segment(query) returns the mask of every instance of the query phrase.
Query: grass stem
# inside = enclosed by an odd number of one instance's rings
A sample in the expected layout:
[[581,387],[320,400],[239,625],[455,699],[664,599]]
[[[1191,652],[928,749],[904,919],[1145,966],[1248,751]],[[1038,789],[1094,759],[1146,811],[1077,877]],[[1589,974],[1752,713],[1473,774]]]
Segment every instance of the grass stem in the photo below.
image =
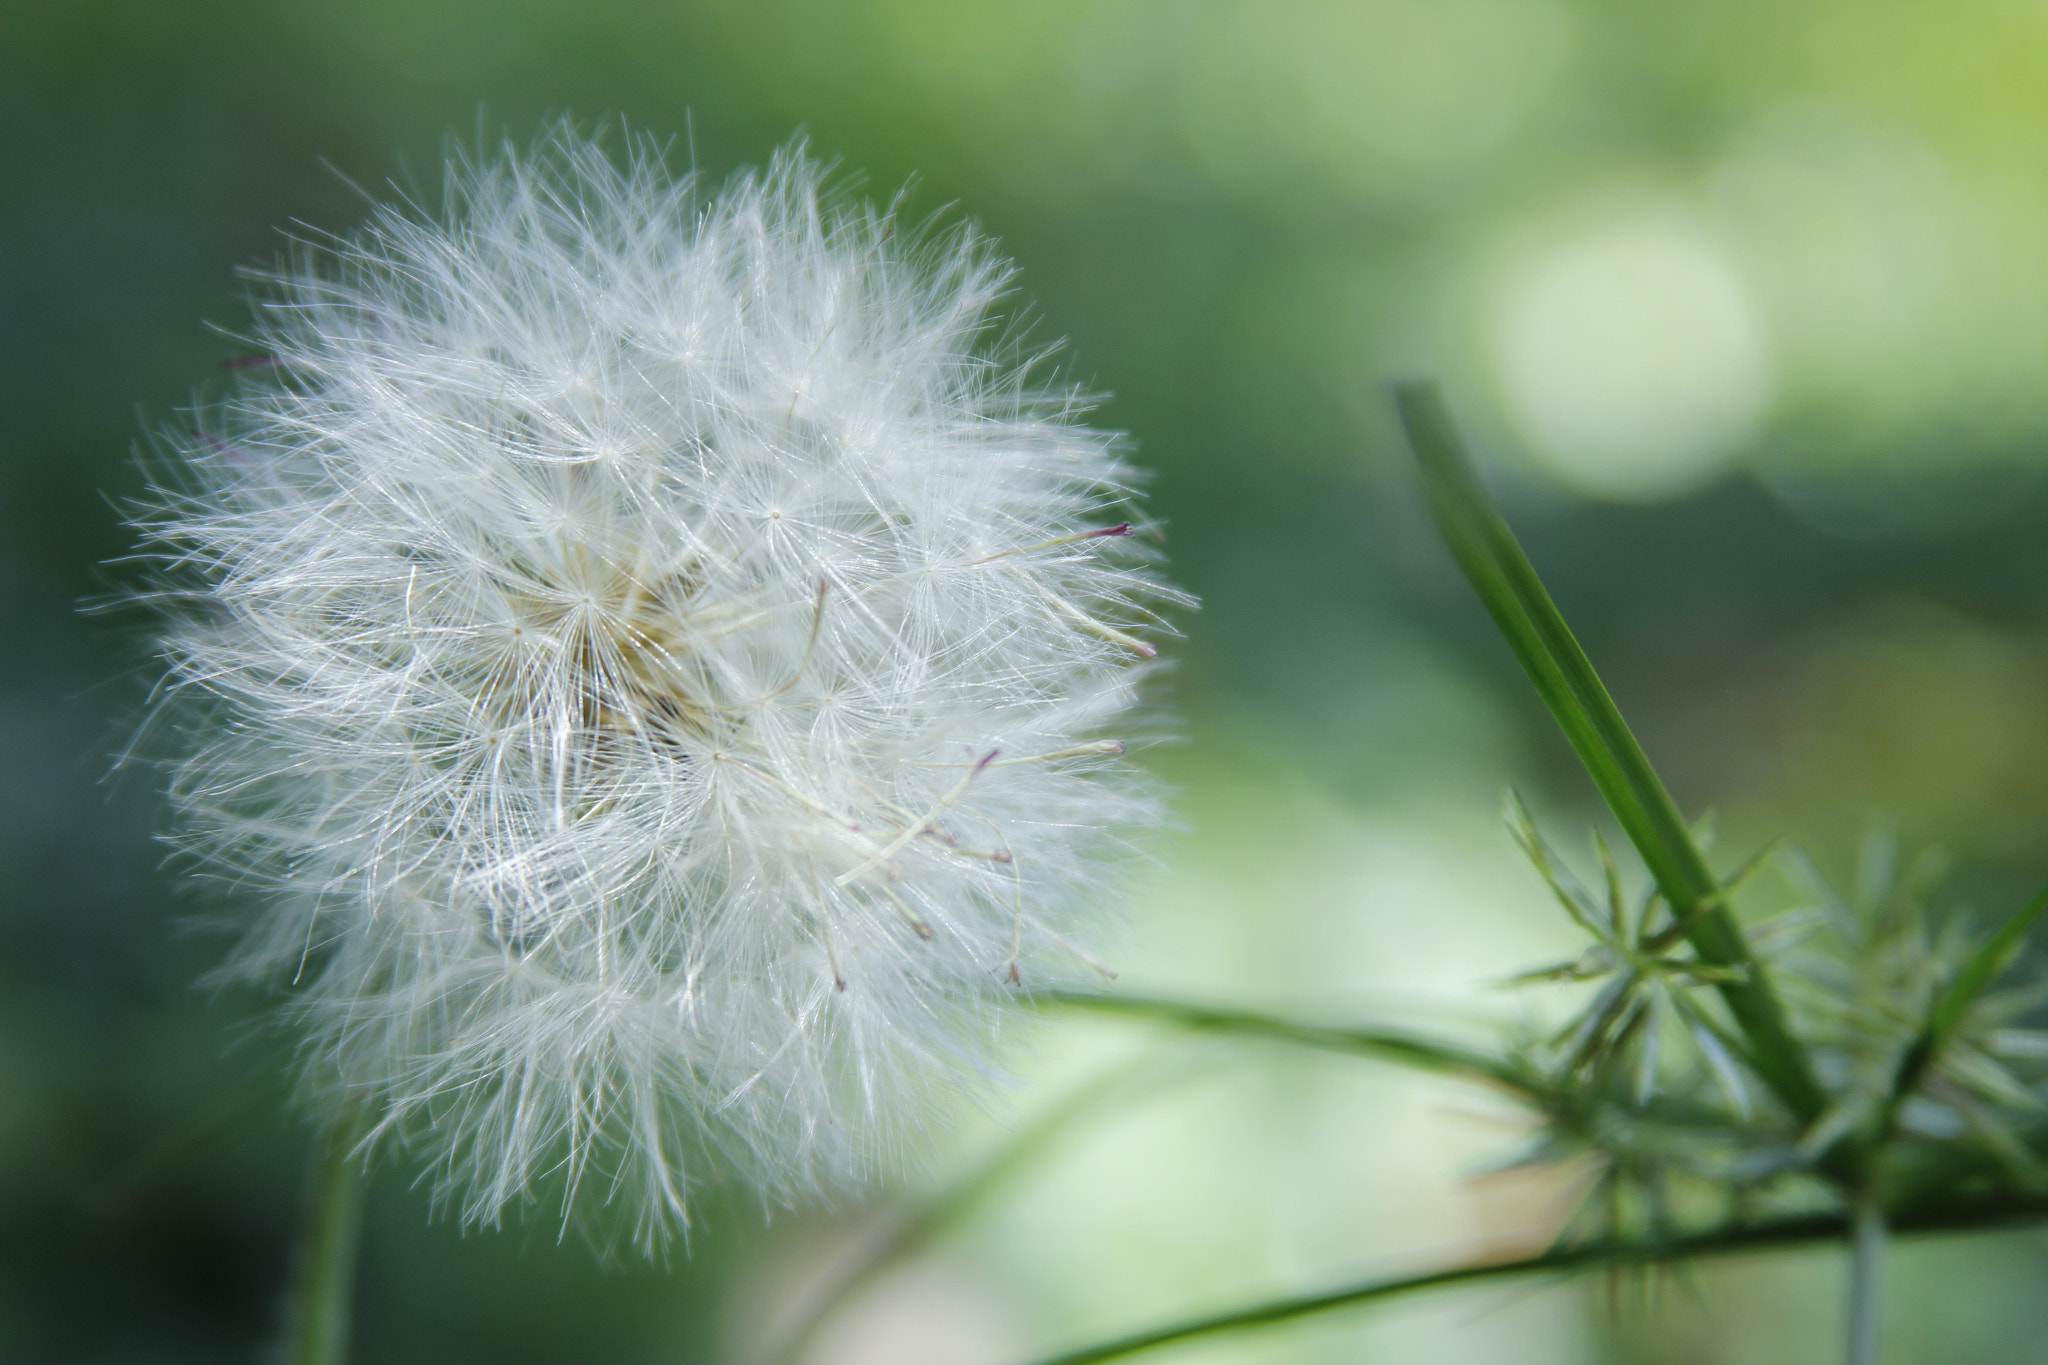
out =
[[[1095,1365],[1173,1343],[1273,1325],[1434,1289],[1521,1278],[1558,1278],[1583,1271],[1680,1263],[1706,1258],[1838,1241],[1846,1235],[1871,1248],[1867,1261],[1874,1265],[1890,1233],[1950,1233],[2037,1224],[2048,1218],[2048,1200],[2001,1197],[1902,1214],[1890,1228],[1874,1207],[1868,1211],[1869,1228],[1839,1216],[1802,1217],[1670,1239],[1600,1241],[1557,1247],[1534,1256],[1481,1262],[1273,1300],[1158,1327],[1040,1360],[1035,1365]],[[1867,1357],[1851,1357],[1854,1365],[1876,1360],[1874,1275],[1872,1291],[1862,1301],[1873,1318]]]

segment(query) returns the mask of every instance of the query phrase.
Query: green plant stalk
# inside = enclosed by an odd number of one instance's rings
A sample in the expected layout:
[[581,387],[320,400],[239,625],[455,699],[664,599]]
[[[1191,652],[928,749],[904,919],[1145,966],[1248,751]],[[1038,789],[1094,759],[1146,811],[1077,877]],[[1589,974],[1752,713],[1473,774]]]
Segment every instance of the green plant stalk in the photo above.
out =
[[1878,1365],[1880,1336],[1881,1275],[1886,1241],[1886,1225],[1883,1211],[1876,1198],[1867,1194],[1857,1200],[1853,1213],[1851,1248],[1852,1254],[1846,1353],[1846,1365]]
[[1334,1051],[1363,1055],[1425,1071],[1486,1081],[1519,1094],[1529,1094],[1528,1081],[1510,1063],[1472,1050],[1399,1031],[1327,1027],[1302,1024],[1246,1010],[1218,1008],[1176,1001],[1117,995],[1051,993],[1041,998],[1044,1004],[1145,1018],[1194,1030],[1248,1034]]
[[[1554,1249],[1531,1257],[1461,1266],[1408,1277],[1374,1281],[1322,1292],[1284,1298],[1153,1329],[1037,1361],[1033,1365],[1091,1365],[1189,1339],[1270,1325],[1437,1288],[1488,1281],[1650,1265],[1834,1241],[1852,1232],[1851,1221],[1837,1215],[1786,1220],[1689,1237],[1644,1241],[1604,1241]],[[2048,1200],[2006,1198],[1901,1217],[1890,1229],[1898,1233],[1931,1233],[1986,1230],[2048,1220]]]
[[1441,534],[1646,866],[1700,960],[1741,969],[1741,976],[1716,985],[1745,1040],[1749,1063],[1801,1125],[1812,1123],[1828,1105],[1803,1047],[1791,1036],[1780,1000],[1751,954],[1727,905],[1725,891],[1692,838],[1675,804],[1473,469],[1436,385],[1416,381],[1395,386],[1395,400]]
[[366,1181],[357,1147],[366,1126],[361,1108],[352,1108],[325,1127],[316,1140],[310,1171],[307,1205],[295,1253],[295,1276],[291,1293],[284,1360],[287,1365],[345,1365],[349,1353],[362,1205]]

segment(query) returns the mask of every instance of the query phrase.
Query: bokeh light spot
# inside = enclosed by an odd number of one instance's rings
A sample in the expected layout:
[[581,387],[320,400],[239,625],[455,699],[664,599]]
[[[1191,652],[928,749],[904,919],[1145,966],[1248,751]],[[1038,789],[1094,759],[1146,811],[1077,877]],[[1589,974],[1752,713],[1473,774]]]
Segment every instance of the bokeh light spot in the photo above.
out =
[[1610,220],[1531,254],[1512,272],[1490,311],[1489,341],[1509,414],[1528,447],[1546,467],[1583,492],[1619,499],[1655,500],[1697,487],[1725,467],[1765,412],[1771,383],[1767,348],[1746,283],[1729,255],[1711,236],[1676,211],[1656,208]]

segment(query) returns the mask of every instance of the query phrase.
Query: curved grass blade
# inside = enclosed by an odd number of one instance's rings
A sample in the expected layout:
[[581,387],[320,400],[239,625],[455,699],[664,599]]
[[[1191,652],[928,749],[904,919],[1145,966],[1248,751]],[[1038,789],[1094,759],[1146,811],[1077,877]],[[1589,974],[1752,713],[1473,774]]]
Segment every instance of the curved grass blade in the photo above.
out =
[[1788,1030],[1782,1004],[1752,956],[1727,905],[1725,889],[1711,870],[1667,791],[1465,455],[1463,444],[1434,383],[1397,384],[1394,394],[1439,531],[1637,851],[1697,955],[1708,964],[1743,968],[1740,979],[1719,983],[1717,988],[1744,1035],[1746,1058],[1762,1080],[1803,1125],[1825,1110],[1826,1098],[1805,1052]]

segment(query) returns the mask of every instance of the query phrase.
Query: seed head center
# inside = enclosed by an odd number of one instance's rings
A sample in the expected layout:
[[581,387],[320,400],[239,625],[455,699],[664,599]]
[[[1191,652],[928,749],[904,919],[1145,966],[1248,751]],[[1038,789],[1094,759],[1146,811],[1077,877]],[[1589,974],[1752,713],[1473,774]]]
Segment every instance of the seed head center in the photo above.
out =
[[699,751],[718,730],[722,713],[692,640],[691,607],[703,584],[692,567],[650,574],[574,556],[514,600],[513,637],[524,667],[496,672],[487,685],[495,692],[493,709],[521,713],[554,729],[566,718],[592,747],[615,747],[624,740],[676,755]]

